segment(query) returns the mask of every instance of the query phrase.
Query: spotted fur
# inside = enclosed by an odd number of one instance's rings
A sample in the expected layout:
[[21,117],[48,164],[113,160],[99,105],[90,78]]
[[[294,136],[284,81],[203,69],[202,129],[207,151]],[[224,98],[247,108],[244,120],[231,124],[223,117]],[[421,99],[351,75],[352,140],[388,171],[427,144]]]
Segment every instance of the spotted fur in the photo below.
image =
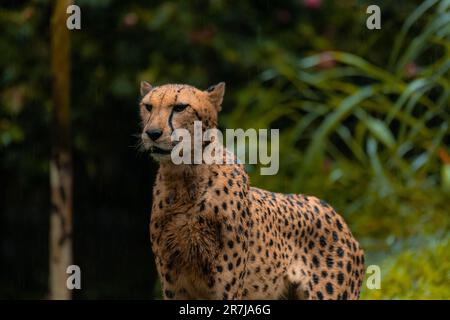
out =
[[[151,242],[165,299],[358,299],[364,273],[364,254],[342,217],[336,213],[330,205],[312,196],[293,194],[289,195],[271,192],[250,186],[248,177],[242,165],[238,164],[188,165],[174,165],[167,154],[151,153],[160,164],[153,192],[153,203],[150,226]],[[194,120],[201,120],[206,128],[215,127],[224,91],[224,85],[220,84],[205,91],[186,85],[166,85],[154,88],[145,83],[142,88],[141,116],[143,125],[142,137],[144,146],[151,151],[154,146],[169,151],[173,146],[169,136],[174,129],[182,127],[192,130]],[[150,140],[145,132],[158,127],[164,133],[155,141]],[[187,104],[184,110],[174,113],[174,106],[180,103]]]

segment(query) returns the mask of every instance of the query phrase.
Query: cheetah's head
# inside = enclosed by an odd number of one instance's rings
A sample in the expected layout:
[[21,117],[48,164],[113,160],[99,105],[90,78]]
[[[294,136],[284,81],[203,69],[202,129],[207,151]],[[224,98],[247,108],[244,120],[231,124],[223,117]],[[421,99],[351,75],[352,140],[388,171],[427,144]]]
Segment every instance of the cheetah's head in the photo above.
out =
[[225,83],[222,82],[203,91],[189,85],[175,84],[169,84],[156,87],[152,87],[148,82],[142,82],[140,90],[142,98],[140,104],[140,114],[142,122],[142,131],[141,135],[142,143],[145,149],[150,151],[153,158],[158,161],[169,160],[172,149],[177,143],[171,140],[171,135],[174,130],[181,128],[187,129],[193,135],[194,121],[201,121],[203,130],[217,127],[217,115],[221,108],[225,87]]

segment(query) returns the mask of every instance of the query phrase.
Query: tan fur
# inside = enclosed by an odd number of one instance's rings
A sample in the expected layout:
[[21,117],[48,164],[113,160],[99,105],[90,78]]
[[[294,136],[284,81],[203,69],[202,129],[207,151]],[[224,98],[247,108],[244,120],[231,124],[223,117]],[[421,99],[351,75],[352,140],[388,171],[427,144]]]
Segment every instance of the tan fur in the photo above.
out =
[[[328,204],[316,198],[302,195],[285,195],[250,187],[248,177],[241,164],[205,165],[174,165],[168,155],[152,154],[160,164],[153,192],[153,203],[150,227],[152,248],[156,259],[156,264],[166,299],[276,299],[285,298],[308,299],[358,299],[364,273],[364,256],[362,250],[343,220]],[[173,129],[182,128],[192,129],[194,120],[202,120],[205,129],[217,126],[217,116],[224,93],[224,85],[221,84],[205,92],[186,85],[167,85],[155,88],[144,85],[141,112],[143,127],[142,137],[144,146],[149,149],[155,146],[165,149],[174,147],[169,137]],[[150,128],[161,128],[164,132],[158,140],[152,142],[144,132]],[[189,104],[184,111],[174,113],[172,107],[178,103]],[[146,108],[146,104],[152,104],[150,113]]]

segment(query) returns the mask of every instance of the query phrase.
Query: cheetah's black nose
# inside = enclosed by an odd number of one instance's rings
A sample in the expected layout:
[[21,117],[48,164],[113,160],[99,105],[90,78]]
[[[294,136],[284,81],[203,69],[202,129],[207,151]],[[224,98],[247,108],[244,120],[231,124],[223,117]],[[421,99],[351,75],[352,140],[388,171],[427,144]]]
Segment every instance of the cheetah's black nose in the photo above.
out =
[[162,134],[162,130],[158,129],[149,129],[151,130],[147,130],[146,133],[151,140],[156,141]]

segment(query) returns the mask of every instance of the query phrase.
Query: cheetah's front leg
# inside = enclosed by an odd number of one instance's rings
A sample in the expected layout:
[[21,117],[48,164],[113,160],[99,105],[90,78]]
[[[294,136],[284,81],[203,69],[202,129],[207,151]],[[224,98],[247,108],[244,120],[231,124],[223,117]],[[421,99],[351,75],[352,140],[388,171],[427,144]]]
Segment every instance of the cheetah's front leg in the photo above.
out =
[[246,273],[245,267],[242,261],[242,257],[238,257],[230,258],[227,253],[223,253],[223,257],[229,257],[224,259],[223,259],[215,265],[216,271],[214,278],[214,283],[213,288],[212,299],[217,300],[239,300],[243,298],[243,290],[245,273]]
[[167,283],[162,283],[163,294],[164,300],[192,300],[195,298],[190,295],[186,289],[182,287],[178,287],[171,285]]
[[156,255],[155,259],[157,272],[159,276],[161,283],[161,287],[164,300],[189,300],[194,298],[179,281],[179,275],[166,264],[164,264]]
[[223,250],[219,253],[214,266],[214,290],[213,299],[228,299],[239,300],[245,298],[246,294],[244,288],[244,282],[247,270],[248,240],[244,235],[240,235],[233,233],[229,233],[225,238]]

